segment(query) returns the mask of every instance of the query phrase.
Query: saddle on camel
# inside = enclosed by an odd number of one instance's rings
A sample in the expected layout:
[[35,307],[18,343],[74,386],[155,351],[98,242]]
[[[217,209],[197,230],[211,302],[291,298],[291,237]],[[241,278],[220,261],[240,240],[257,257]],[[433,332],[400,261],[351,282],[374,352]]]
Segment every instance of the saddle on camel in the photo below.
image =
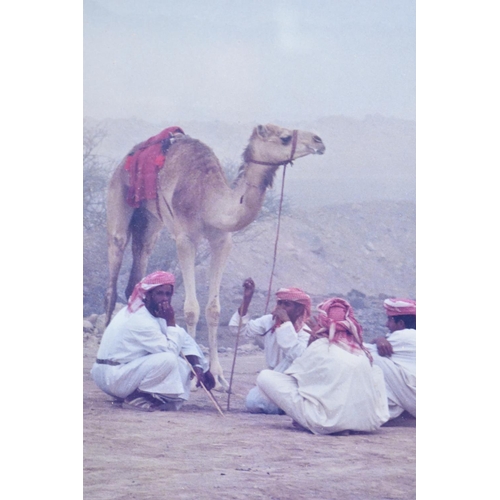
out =
[[125,171],[129,172],[129,187],[127,195],[127,202],[131,207],[140,208],[142,200],[152,200],[157,199],[157,176],[158,170],[162,168],[165,162],[166,152],[174,140],[176,134],[184,134],[183,130],[179,127],[174,126],[165,129],[161,132],[145,141],[138,144],[128,153],[124,167]]

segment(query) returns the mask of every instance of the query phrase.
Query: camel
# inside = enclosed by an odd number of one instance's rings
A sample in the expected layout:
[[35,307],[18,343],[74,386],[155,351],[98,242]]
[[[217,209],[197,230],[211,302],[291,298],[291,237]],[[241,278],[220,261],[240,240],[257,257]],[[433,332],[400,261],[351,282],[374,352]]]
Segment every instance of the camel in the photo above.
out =
[[216,380],[215,390],[224,391],[229,388],[219,361],[217,346],[217,334],[220,312],[219,292],[222,276],[232,245],[231,233],[241,230],[255,220],[262,206],[267,188],[271,186],[278,167],[310,154],[323,154],[325,147],[321,139],[311,132],[285,129],[275,125],[269,124],[255,127],[243,155],[243,163],[232,186],[228,184],[218,159],[210,148],[201,142],[186,135],[174,134],[162,168],[158,171],[156,200],[145,200],[139,208],[132,208],[126,201],[128,178],[121,162],[113,174],[108,187],[107,214],[109,279],[105,302],[106,324],[110,322],[117,300],[117,281],[125,248],[131,236],[133,262],[125,294],[128,299],[137,282],[145,275],[148,260],[160,232],[165,226],[174,238],[185,290],[184,313],[188,333],[195,338],[200,309],[196,295],[195,278],[195,260],[197,248],[203,238],[207,240],[211,254],[209,272],[209,294],[205,311],[208,328],[210,369]]

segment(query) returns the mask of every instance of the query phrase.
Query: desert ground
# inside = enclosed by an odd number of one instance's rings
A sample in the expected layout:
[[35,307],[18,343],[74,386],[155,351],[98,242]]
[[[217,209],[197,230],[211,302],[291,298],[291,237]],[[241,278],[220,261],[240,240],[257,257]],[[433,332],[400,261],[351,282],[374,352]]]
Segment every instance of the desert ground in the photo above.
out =
[[[300,499],[385,500],[407,500],[416,498],[416,420],[406,414],[382,426],[377,433],[319,436],[294,428],[289,416],[249,414],[245,411],[244,398],[264,364],[264,354],[257,346],[243,343],[238,350],[233,379],[233,392],[227,412],[227,393],[212,392],[225,414],[220,415],[206,393],[200,389],[192,393],[188,402],[177,412],[141,412],[123,409],[94,385],[89,373],[97,351],[98,338],[89,336],[83,344],[83,421],[84,455],[83,496],[85,500],[177,499],[249,499],[290,500]],[[234,358],[230,348],[219,355],[228,380]]]

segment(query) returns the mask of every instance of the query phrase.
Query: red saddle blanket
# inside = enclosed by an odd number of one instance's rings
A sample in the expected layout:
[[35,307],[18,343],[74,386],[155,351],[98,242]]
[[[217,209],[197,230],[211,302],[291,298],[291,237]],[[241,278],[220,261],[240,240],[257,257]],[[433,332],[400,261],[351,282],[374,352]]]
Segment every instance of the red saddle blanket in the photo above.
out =
[[129,172],[129,187],[127,195],[127,201],[130,206],[138,208],[143,200],[155,199],[157,196],[157,174],[164,164],[166,153],[171,143],[171,138],[174,133],[179,133],[184,134],[183,130],[179,127],[170,127],[145,141],[138,144],[130,151],[125,162],[124,169]]

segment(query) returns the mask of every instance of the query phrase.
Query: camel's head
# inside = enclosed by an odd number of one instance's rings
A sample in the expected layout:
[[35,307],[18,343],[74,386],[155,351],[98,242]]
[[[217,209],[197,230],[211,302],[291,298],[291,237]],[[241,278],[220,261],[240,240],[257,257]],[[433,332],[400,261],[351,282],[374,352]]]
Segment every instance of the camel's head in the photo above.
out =
[[285,163],[310,154],[323,154],[326,149],[320,137],[311,132],[287,129],[271,124],[259,125],[255,128],[251,137],[249,147],[252,160],[277,165]]

